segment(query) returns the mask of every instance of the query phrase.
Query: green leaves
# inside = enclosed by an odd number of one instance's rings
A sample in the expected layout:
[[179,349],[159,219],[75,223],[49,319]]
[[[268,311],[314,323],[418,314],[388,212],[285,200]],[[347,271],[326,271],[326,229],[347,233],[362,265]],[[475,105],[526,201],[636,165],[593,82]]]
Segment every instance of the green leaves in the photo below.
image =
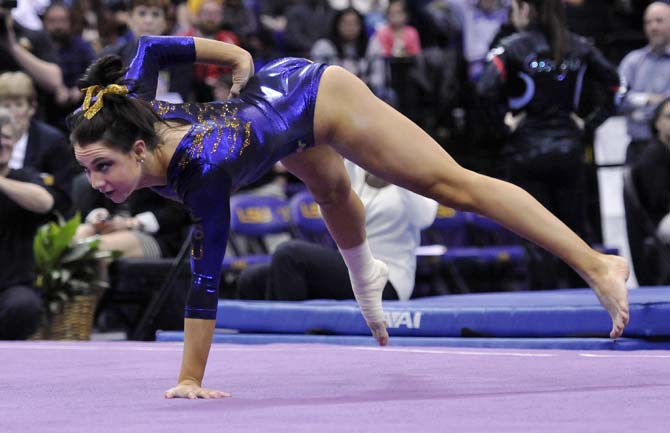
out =
[[62,310],[65,303],[74,296],[96,293],[106,284],[99,280],[99,273],[100,259],[114,259],[120,256],[119,252],[99,251],[100,238],[96,236],[76,241],[73,240],[81,221],[79,213],[68,221],[52,222],[39,228],[33,243],[37,275],[36,284],[44,290],[49,313],[55,314]]

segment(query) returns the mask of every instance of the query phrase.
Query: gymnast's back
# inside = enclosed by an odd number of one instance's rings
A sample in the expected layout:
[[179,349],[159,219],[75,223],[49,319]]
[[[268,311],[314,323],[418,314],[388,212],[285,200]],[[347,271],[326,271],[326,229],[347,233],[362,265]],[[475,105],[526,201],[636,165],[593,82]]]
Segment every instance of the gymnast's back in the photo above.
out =
[[[194,62],[195,55],[192,38],[147,36],[140,39],[136,56],[132,62],[125,78],[134,81],[133,89],[135,96],[151,101],[154,110],[164,120],[178,120],[188,123],[191,127],[179,144],[168,169],[168,188],[182,198],[176,182],[182,172],[192,171],[187,177],[191,178],[199,171],[215,166],[229,177],[232,191],[252,182],[270,169],[275,162],[295,152],[301,151],[314,145],[313,124],[316,99],[320,77],[327,66],[298,58],[282,58],[270,62],[250,79],[238,97],[223,101],[174,104],[154,99],[158,74],[161,69],[175,63]],[[166,194],[165,188],[155,188],[159,192]]]

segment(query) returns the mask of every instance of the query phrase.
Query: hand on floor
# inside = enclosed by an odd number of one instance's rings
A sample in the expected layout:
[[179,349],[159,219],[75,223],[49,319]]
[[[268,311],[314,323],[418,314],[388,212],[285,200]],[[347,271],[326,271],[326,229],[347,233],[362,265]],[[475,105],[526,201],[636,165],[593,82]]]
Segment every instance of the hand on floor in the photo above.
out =
[[202,388],[197,383],[190,381],[185,381],[178,384],[177,386],[170,389],[165,392],[165,398],[171,399],[174,398],[178,398],[199,399],[197,398],[207,399],[231,397],[230,393]]

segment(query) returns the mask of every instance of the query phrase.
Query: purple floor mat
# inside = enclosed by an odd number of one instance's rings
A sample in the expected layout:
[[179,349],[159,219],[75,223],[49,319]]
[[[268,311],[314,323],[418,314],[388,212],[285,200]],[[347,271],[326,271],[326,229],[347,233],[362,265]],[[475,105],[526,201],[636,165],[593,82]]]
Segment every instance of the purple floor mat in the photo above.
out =
[[219,400],[164,400],[161,393],[173,384],[180,361],[181,344],[163,343],[94,342],[86,343],[34,342],[12,343],[0,341],[0,364],[3,368],[0,384],[0,433],[56,433],[288,432],[292,433],[397,432],[540,432],[544,433],[621,432],[667,433],[670,417],[670,351],[605,352],[426,348],[379,348],[321,345],[213,345],[205,385],[232,392],[234,398]]

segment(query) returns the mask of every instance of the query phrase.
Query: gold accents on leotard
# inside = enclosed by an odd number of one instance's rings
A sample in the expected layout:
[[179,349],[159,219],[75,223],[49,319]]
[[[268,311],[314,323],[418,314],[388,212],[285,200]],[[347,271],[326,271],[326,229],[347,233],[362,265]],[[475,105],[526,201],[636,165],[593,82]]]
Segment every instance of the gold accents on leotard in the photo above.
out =
[[250,145],[251,129],[251,121],[247,121],[244,125],[245,136],[239,155],[241,156],[245,149]]
[[174,112],[183,112],[195,118],[191,133],[192,137],[190,145],[179,161],[178,167],[183,170],[188,164],[190,160],[197,159],[203,155],[205,141],[215,133],[209,154],[216,154],[224,137],[228,147],[226,153],[222,159],[229,160],[236,153],[240,156],[251,143],[252,121],[243,122],[238,116],[238,108],[226,103],[216,103],[194,104],[190,103],[178,104],[172,104],[161,101],[153,101],[155,111],[161,117],[165,116]]

